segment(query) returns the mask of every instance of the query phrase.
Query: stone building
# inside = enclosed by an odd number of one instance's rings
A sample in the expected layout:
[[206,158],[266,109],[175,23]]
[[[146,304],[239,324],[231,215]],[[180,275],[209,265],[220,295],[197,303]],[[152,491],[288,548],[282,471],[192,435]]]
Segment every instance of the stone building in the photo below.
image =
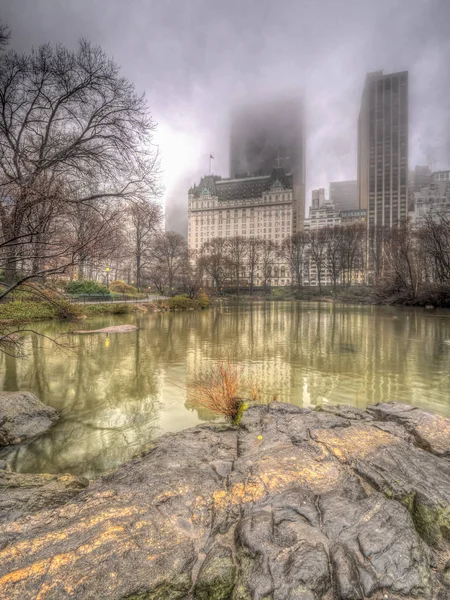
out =
[[[279,244],[292,235],[293,227],[293,178],[291,174],[286,174],[283,168],[274,168],[270,175],[253,176],[231,179],[226,179],[213,175],[204,176],[198,185],[194,185],[189,191],[188,200],[188,246],[190,251],[199,252],[204,243],[216,238],[229,238],[236,236],[269,240]],[[290,278],[286,266],[280,259],[274,266],[273,277],[269,279],[268,284],[285,285],[290,284]],[[256,284],[262,282],[260,277]]]
[[443,214],[450,215],[450,180],[444,178],[441,174],[450,172],[442,172],[433,173],[431,182],[428,187],[423,187],[415,193],[414,209],[410,214],[415,224],[419,227],[425,216]]
[[332,202],[326,201],[321,205],[317,207],[313,196],[313,204],[309,210],[309,215],[307,219],[305,219],[304,226],[305,231],[326,227],[332,227],[341,223],[341,218],[340,213]]

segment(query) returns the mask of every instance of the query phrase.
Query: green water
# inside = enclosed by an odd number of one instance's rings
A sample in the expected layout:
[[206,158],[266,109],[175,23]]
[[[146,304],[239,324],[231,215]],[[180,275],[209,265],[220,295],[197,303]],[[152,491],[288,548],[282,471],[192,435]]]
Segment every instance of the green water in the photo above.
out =
[[[197,312],[157,313],[152,315],[97,318],[83,323],[83,328],[98,328],[113,324],[134,323],[140,328],[136,333],[61,337],[58,341],[72,344],[70,350],[61,350],[51,340],[31,334],[26,339],[27,360],[18,360],[2,355],[0,359],[0,387],[5,390],[29,390],[61,412],[61,419],[49,433],[26,444],[7,448],[0,453],[15,469],[26,472],[68,472],[92,477],[117,466],[147,446],[157,435],[190,427],[212,417],[196,405],[194,387],[196,379],[219,360],[229,359],[240,364],[244,381],[258,381],[265,400],[277,393],[278,399],[305,406],[327,403],[346,403],[360,407],[380,401],[401,401],[424,407],[450,417],[450,346],[443,342],[450,339],[450,312],[287,302],[274,302],[212,309]],[[50,337],[61,336],[74,325],[49,322],[34,327]]]

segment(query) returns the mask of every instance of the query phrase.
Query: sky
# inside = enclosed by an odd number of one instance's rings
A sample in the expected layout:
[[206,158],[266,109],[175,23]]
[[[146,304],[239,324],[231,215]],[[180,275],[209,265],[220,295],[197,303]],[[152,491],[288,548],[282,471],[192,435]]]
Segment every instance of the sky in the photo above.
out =
[[411,169],[417,164],[429,164],[433,170],[450,167],[450,0],[286,0],[279,2],[264,0],[0,0],[0,19],[9,25],[12,34],[11,47],[24,52],[43,43],[60,43],[75,49],[79,38],[85,38],[102,47],[122,67],[122,74],[135,83],[137,91],[145,91],[154,120],[159,124],[155,139],[160,149],[167,227],[185,234],[187,226],[187,190],[209,170],[209,154],[213,155],[213,173],[227,177],[229,168],[229,116],[231,107],[239,100],[257,101],[278,92],[302,94],[305,109],[307,206],[310,201],[311,189],[328,186],[330,181],[356,178],[357,120],[365,74],[379,69],[387,73],[408,69],[410,97],[409,160]]

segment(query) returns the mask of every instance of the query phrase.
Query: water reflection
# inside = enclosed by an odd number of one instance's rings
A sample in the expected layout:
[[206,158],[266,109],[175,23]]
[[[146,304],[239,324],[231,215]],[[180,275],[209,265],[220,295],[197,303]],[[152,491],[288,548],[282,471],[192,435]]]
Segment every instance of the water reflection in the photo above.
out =
[[[89,324],[94,328],[125,322],[137,322],[138,332],[120,335],[73,337],[74,351],[69,355],[60,352],[49,340],[33,335],[27,338],[28,360],[18,362],[7,356],[0,357],[3,378],[0,386],[6,390],[29,390],[61,412],[62,419],[49,433],[28,444],[3,450],[2,455],[18,470],[33,472],[69,472],[93,476],[116,466],[146,446],[158,434],[191,426],[212,416],[196,406],[193,388],[194,380],[216,361],[228,358],[241,364],[247,379],[257,380],[266,397],[277,394],[279,399],[305,406],[326,402],[346,402],[360,407],[379,401],[398,400],[430,408],[442,414],[450,415],[450,347],[443,343],[450,335],[450,314],[417,310],[280,302],[234,307],[222,307],[200,312],[100,318]],[[69,325],[50,323],[39,328],[49,336],[59,335]]]

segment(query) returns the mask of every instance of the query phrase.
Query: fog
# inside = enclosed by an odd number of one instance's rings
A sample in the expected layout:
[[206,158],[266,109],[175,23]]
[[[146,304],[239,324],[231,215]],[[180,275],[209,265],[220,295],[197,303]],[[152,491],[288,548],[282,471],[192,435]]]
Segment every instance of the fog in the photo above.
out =
[[307,206],[313,188],[326,187],[333,180],[356,178],[356,131],[361,92],[366,72],[408,70],[410,74],[410,126],[409,165],[428,164],[434,169],[450,167],[450,2],[445,0],[286,0],[281,3],[264,0],[86,0],[0,0],[0,18],[12,29],[11,47],[24,52],[44,42],[61,43],[73,48],[81,36],[101,45],[121,65],[123,74],[135,83],[137,90],[145,92],[158,129],[155,140],[161,151],[167,227],[186,233],[187,189],[209,169],[209,154],[214,156],[213,171],[225,177],[229,171],[229,118],[231,107],[243,99],[257,102],[278,92],[302,95],[305,104]]

